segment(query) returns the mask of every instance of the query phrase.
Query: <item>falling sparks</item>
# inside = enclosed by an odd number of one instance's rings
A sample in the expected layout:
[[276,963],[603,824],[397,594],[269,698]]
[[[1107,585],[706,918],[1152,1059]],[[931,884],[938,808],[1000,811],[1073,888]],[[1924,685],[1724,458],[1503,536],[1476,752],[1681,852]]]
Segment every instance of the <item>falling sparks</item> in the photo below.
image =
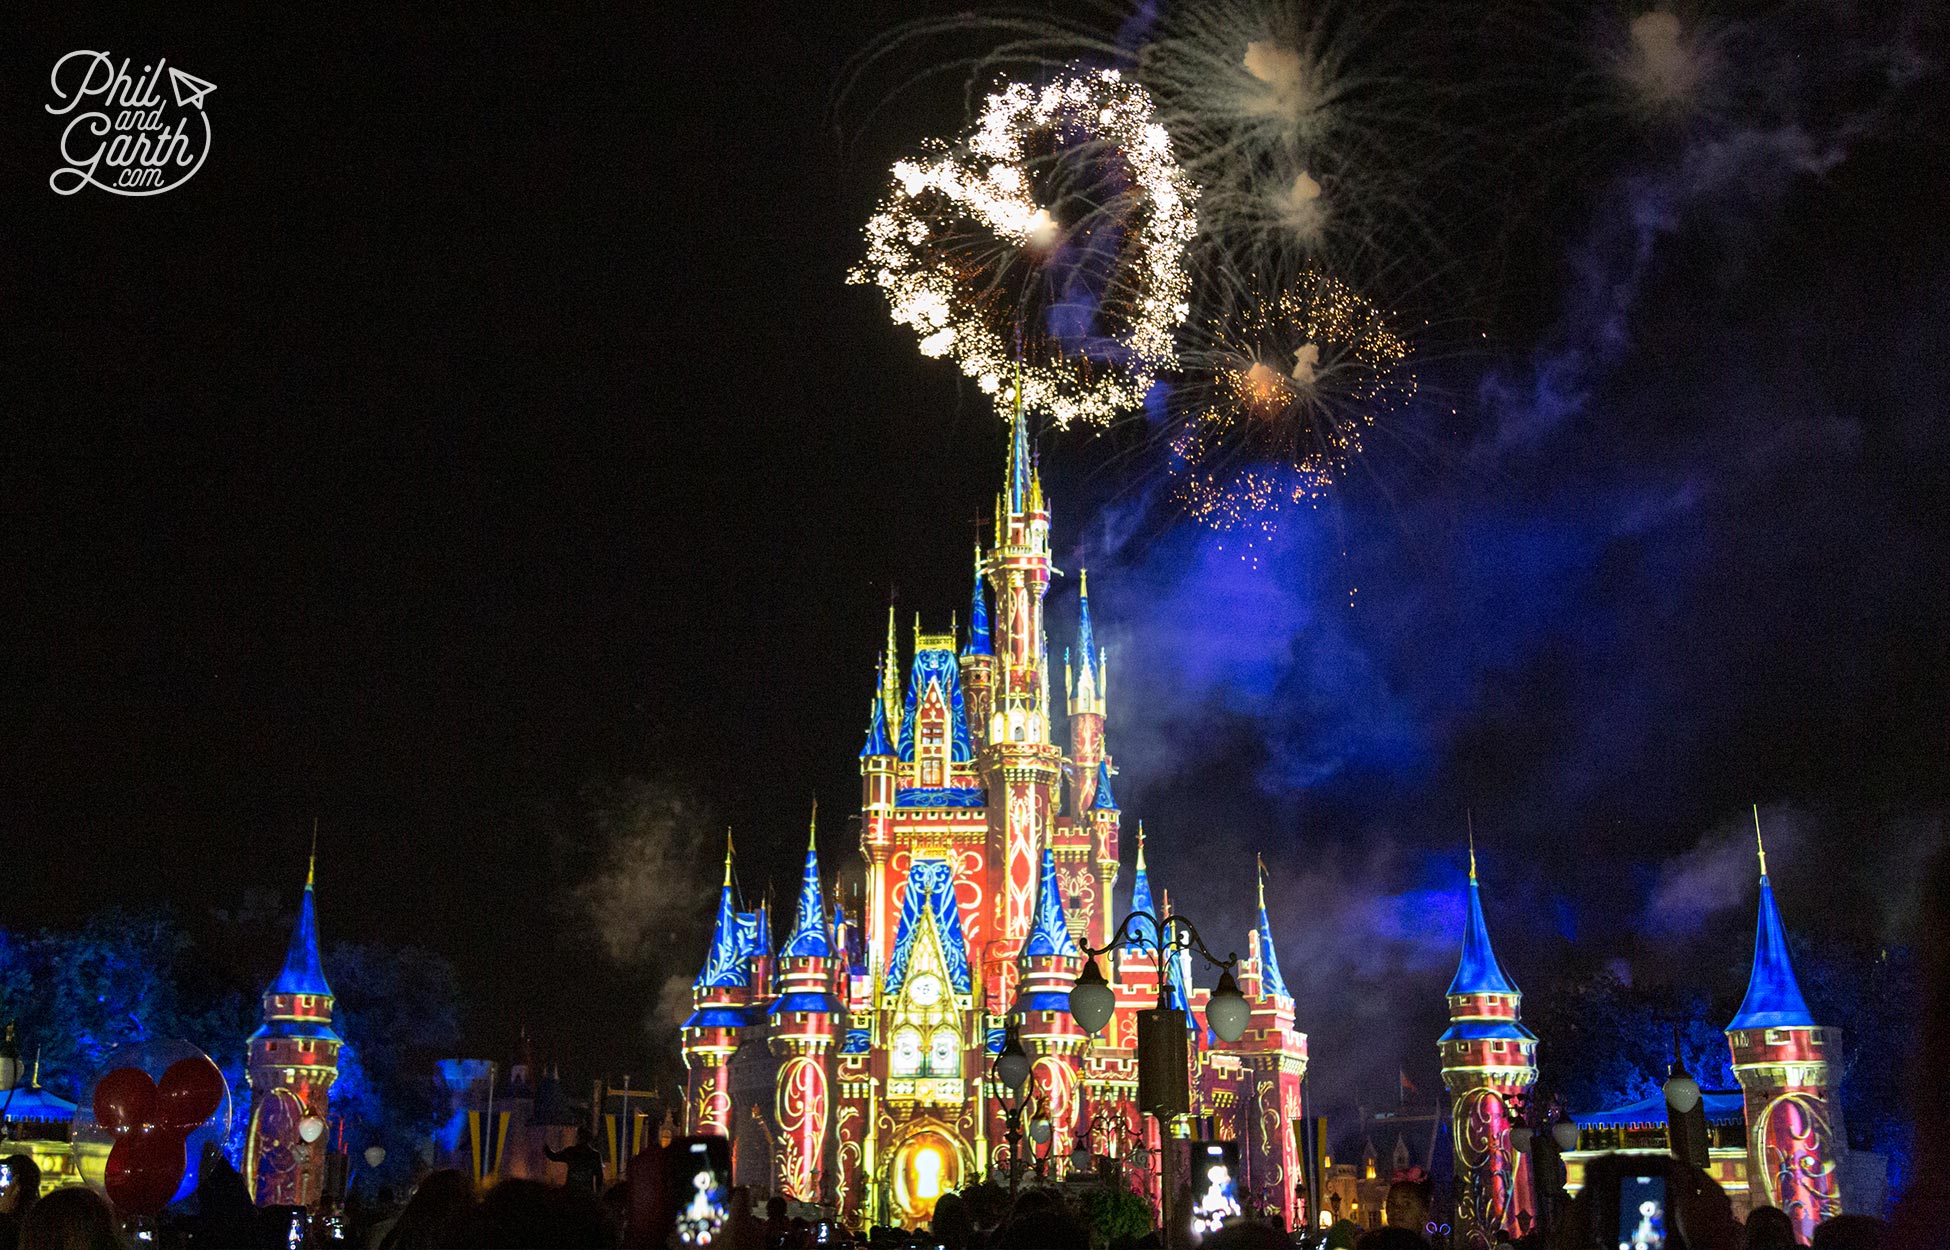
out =
[[1175,365],[1174,335],[1189,313],[1190,285],[1185,252],[1196,230],[1195,186],[1178,164],[1145,90],[1113,70],[1064,74],[1040,89],[1014,82],[991,94],[970,132],[954,145],[939,145],[923,158],[896,162],[889,191],[866,226],[867,256],[848,279],[881,287],[895,322],[915,330],[923,355],[950,358],[1001,405],[1013,404],[1019,376],[1021,404],[1061,428],[1076,423],[1105,424],[1141,403],[1160,370]]
[[1232,314],[1214,318],[1186,360],[1197,369],[1189,415],[1171,440],[1180,502],[1192,517],[1216,529],[1255,531],[1270,539],[1283,508],[1315,502],[1362,446],[1364,432],[1414,397],[1417,387],[1407,340],[1391,328],[1389,317],[1346,284],[1313,268],[1270,298],[1246,298]]

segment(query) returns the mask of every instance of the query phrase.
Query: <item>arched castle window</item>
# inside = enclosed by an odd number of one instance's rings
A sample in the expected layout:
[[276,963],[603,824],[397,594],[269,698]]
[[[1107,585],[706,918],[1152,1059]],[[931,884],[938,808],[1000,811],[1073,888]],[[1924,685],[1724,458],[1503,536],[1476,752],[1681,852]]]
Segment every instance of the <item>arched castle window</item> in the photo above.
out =
[[912,1026],[905,1026],[896,1030],[893,1035],[890,1059],[890,1071],[893,1076],[916,1076],[922,1067],[921,1032]]

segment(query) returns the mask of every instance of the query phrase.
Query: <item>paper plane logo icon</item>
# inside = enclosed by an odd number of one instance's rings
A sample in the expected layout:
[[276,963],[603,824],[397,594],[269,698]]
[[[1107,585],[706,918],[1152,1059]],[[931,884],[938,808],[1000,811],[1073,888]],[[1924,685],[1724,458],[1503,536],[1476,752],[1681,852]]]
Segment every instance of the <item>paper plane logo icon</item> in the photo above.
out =
[[172,87],[178,107],[194,107],[201,109],[204,96],[217,88],[215,84],[205,81],[172,66],[168,69]]

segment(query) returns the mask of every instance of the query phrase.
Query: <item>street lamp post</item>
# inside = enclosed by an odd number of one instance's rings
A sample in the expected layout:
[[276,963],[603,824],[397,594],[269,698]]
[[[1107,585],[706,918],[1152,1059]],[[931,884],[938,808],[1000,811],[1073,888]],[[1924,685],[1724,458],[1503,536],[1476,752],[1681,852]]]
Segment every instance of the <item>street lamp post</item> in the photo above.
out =
[[[1180,952],[1196,949],[1208,964],[1219,970],[1220,978],[1206,1005],[1206,1022],[1219,1039],[1230,1044],[1242,1036],[1251,1012],[1233,977],[1236,951],[1221,959],[1208,948],[1189,919],[1179,914],[1162,917],[1141,910],[1128,913],[1104,946],[1085,949],[1085,964],[1070,992],[1070,1009],[1079,1026],[1092,1037],[1102,1031],[1115,1012],[1115,995],[1097,964],[1098,957],[1125,945],[1153,951],[1159,957],[1157,1006],[1137,1013],[1138,1103],[1140,1110],[1152,1114],[1159,1124],[1161,1149],[1161,1212],[1167,1244],[1175,1242],[1176,1168],[1170,1144],[1170,1120],[1190,1113],[1189,1060],[1186,1013],[1170,1005],[1170,961]],[[1144,922],[1133,932],[1133,922]]]
[[1005,1041],[1002,1049],[991,1062],[990,1074],[997,1088],[997,1097],[1004,1113],[1005,1137],[1009,1147],[1009,1184],[1012,1207],[1019,1189],[1023,1132],[1020,1120],[1030,1101],[1026,1088],[1032,1067],[1029,1058],[1022,1046],[1016,1025],[1012,1022],[1005,1025]]
[[1679,1160],[1710,1171],[1710,1139],[1700,1086],[1687,1070],[1681,1056],[1679,1027],[1676,1023],[1672,1026],[1673,1061],[1662,1090],[1665,1099],[1670,1153]]
[[5,1093],[4,1105],[0,1105],[0,1141],[7,1140],[11,1133],[7,1118],[20,1078],[22,1067],[16,1037],[16,1024],[10,1021],[0,1039],[0,1091]]

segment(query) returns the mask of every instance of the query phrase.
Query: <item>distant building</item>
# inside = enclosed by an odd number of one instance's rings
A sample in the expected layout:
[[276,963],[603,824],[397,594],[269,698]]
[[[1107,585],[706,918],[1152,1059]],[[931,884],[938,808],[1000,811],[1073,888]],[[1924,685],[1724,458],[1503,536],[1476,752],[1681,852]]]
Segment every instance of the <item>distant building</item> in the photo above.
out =
[[0,1104],[4,1104],[5,1141],[0,1142],[0,1154],[27,1153],[41,1170],[43,1190],[84,1183],[73,1156],[71,1133],[76,1104],[40,1086],[40,1063],[37,1055],[27,1087],[0,1095]]

